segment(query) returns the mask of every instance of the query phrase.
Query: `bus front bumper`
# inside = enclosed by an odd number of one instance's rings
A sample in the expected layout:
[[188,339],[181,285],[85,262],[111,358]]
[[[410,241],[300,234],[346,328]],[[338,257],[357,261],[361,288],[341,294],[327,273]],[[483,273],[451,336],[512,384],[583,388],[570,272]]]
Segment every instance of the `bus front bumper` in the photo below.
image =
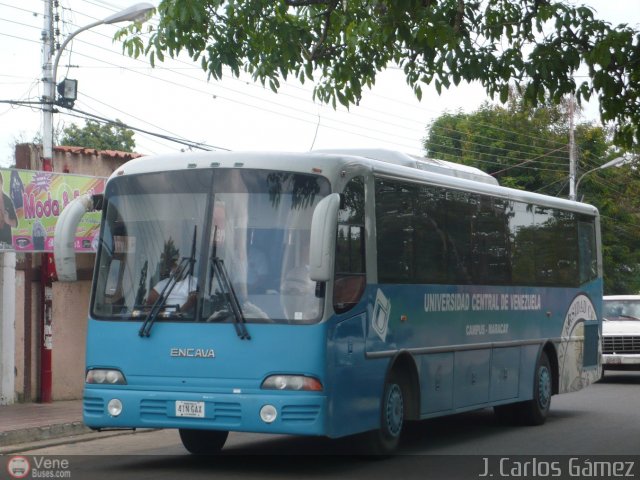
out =
[[[326,435],[326,397],[312,392],[284,392],[270,393],[266,391],[259,394],[210,394],[179,392],[138,391],[132,390],[85,388],[83,402],[83,421],[89,427],[95,429],[168,428],[203,429],[265,433],[307,435]],[[119,404],[122,410],[116,415],[110,413],[110,408]]]

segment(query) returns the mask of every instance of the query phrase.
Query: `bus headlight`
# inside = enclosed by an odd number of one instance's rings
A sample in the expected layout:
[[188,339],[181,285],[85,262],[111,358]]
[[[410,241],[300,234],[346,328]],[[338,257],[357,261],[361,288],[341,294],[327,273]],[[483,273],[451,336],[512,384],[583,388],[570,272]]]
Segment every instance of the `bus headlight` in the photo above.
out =
[[87,371],[86,375],[85,382],[89,384],[100,384],[123,385],[127,383],[123,375],[119,370],[111,369],[92,369]]
[[111,416],[116,417],[120,415],[122,411],[123,407],[122,402],[118,399],[111,399],[108,403],[107,408],[108,412]]
[[319,380],[315,379],[316,378],[300,375],[271,375],[263,381],[261,388],[265,389],[284,390],[309,391],[322,391],[323,387]]

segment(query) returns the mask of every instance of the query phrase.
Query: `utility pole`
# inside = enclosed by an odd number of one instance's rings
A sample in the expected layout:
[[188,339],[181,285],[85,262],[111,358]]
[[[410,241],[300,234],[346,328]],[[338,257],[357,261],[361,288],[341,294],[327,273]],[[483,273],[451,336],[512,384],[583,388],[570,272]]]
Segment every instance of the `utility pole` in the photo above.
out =
[[[42,76],[43,86],[42,109],[43,114],[42,129],[42,135],[43,149],[41,170],[46,171],[53,171],[53,112],[55,96],[55,87],[52,76],[52,62],[54,46],[53,15],[52,0],[44,0],[44,23],[42,33],[43,48],[42,52]],[[49,253],[43,252],[41,256],[41,277],[40,309],[41,325],[40,329],[41,334],[40,345],[40,402],[45,403],[52,402],[52,279],[52,269],[53,259]]]
[[574,126],[574,97],[571,93],[569,100],[569,158],[570,162],[569,183],[570,188],[569,197],[570,200],[576,200],[575,186],[576,176],[576,162],[575,149]]
[[54,43],[53,28],[53,13],[52,0],[44,0],[44,23],[42,33],[42,40],[43,44],[42,55],[42,71],[43,93],[42,102],[43,106],[42,110],[43,114],[42,131],[43,150],[42,157],[42,170],[47,171],[52,171],[53,153],[53,112],[55,93],[55,89],[52,78],[52,63]]

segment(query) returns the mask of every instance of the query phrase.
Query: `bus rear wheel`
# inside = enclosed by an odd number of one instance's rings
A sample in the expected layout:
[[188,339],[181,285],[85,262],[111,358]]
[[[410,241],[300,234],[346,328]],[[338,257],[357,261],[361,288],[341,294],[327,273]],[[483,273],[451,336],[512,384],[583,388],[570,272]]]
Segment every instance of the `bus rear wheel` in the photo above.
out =
[[191,453],[197,455],[218,454],[222,449],[228,436],[229,431],[206,430],[184,429],[179,429],[179,434],[184,447]]
[[406,386],[399,375],[392,373],[386,381],[384,388],[384,392],[381,403],[381,408],[380,429],[366,433],[365,447],[366,453],[376,455],[389,455],[395,452],[398,446],[402,432],[406,415]]

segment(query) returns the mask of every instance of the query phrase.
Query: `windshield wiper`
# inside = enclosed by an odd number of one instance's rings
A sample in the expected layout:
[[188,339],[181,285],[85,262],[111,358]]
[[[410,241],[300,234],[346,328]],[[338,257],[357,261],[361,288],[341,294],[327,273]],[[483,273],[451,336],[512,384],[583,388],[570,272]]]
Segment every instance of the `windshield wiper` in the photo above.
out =
[[640,320],[640,318],[630,315],[622,314],[617,316],[620,318],[621,318],[633,320]]
[[251,339],[246,327],[246,320],[243,314],[239,301],[232,284],[229,279],[229,276],[222,259],[216,256],[211,256],[212,271],[215,275],[221,287],[224,297],[228,304],[233,315],[234,327],[239,338],[248,340]]
[[[196,247],[197,225],[194,225],[194,230],[191,253],[189,257],[183,257],[180,262],[175,272],[171,273],[168,281],[153,304],[142,325],[139,331],[139,336],[144,337],[149,337],[151,329],[161,310],[176,306],[170,305],[166,305],[166,301],[179,280],[183,278],[188,267],[188,273],[192,275],[195,262]],[[179,309],[179,304],[176,309]]]

